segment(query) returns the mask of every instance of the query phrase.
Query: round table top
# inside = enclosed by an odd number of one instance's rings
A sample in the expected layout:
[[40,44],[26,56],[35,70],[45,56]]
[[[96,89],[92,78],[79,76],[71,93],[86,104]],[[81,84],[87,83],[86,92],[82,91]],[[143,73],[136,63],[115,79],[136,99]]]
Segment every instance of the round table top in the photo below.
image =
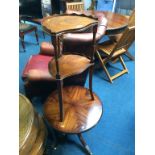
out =
[[98,22],[96,17],[96,19],[92,17],[89,17],[84,15],[70,14],[71,15],[67,14],[63,14],[59,15],[56,15],[50,16],[43,18],[42,23],[42,25],[45,31],[49,32],[50,34],[54,34],[64,32],[68,31],[66,32],[69,32],[75,30],[79,30],[83,28],[87,28],[89,26],[93,24],[97,24]]
[[107,30],[108,31],[115,30],[119,29],[124,28],[128,25],[128,18],[126,16],[119,14],[107,11],[97,11],[90,10],[86,11],[83,11],[81,12],[87,15],[92,15],[96,17],[98,17],[104,14],[108,21]]
[[88,89],[80,86],[71,86],[67,87],[63,87],[63,100],[64,118],[63,122],[60,122],[59,107],[58,92],[56,91],[52,92],[51,94],[44,105],[44,113],[50,125],[55,129],[61,132],[66,133],[72,133],[70,134],[80,133],[84,132],[90,129],[96,125],[100,119],[102,114],[102,104],[100,100],[97,95],[93,93],[94,99],[94,100],[91,99],[90,92]]

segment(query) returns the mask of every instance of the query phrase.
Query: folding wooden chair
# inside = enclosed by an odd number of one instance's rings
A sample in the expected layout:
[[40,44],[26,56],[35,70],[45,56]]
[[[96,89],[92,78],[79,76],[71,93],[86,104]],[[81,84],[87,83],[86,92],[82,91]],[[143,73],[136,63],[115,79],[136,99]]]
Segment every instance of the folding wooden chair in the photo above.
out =
[[66,2],[66,11],[69,10],[80,11],[84,10],[84,1],[83,0],[80,2]]
[[[96,53],[103,68],[111,83],[112,83],[112,80],[128,72],[128,70],[123,60],[122,55],[126,53],[127,51],[127,50],[133,42],[135,38],[135,26],[133,26],[126,29],[121,37],[118,42],[117,42],[110,40],[105,42],[98,45]],[[120,62],[123,68],[124,69],[120,72],[112,76],[111,76],[106,67],[106,63],[110,62],[111,61],[116,60],[114,59],[118,59]],[[104,54],[104,56],[102,59],[102,54]]]
[[[131,14],[131,15],[126,18],[129,18],[128,25],[128,27],[132,27],[135,26],[135,9],[134,9]],[[116,42],[119,41],[120,37],[121,39],[122,34],[123,33],[112,36],[109,36],[110,39],[116,41]],[[129,51],[128,50],[125,54],[128,58],[134,61],[135,58],[131,55]]]

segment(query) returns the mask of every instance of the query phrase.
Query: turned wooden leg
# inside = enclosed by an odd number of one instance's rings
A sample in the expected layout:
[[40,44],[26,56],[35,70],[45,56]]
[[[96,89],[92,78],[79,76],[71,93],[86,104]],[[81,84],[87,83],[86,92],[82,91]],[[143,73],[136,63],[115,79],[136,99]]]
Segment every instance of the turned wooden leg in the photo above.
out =
[[63,81],[61,79],[57,79],[58,95],[59,101],[60,117],[60,122],[63,122],[63,115],[64,117],[63,108],[63,98],[62,100],[63,93],[62,95]]
[[83,138],[81,133],[77,134],[80,141],[86,150],[89,155],[93,155],[93,154],[90,149],[88,145],[86,143],[84,139],[85,138]]

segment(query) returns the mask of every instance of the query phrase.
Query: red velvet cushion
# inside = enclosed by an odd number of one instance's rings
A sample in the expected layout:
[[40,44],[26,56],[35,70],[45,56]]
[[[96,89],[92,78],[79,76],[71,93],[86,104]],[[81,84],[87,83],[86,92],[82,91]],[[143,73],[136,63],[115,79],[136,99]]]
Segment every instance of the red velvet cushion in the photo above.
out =
[[32,55],[29,59],[24,69],[23,73],[22,78],[28,78],[30,80],[51,80],[52,78],[48,70],[48,65],[49,61],[54,57],[42,55],[38,54],[39,55]]

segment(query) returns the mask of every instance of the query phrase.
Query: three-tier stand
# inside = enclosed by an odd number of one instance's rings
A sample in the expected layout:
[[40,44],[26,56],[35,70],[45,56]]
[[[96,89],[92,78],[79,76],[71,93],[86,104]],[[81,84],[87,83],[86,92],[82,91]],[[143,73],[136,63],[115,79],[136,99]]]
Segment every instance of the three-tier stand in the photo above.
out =
[[[55,58],[49,62],[49,71],[52,76],[57,82],[57,90],[51,93],[44,105],[44,115],[51,127],[60,132],[67,134],[77,134],[81,142],[89,154],[93,154],[84,140],[81,134],[86,131],[90,129],[96,125],[100,119],[102,114],[102,104],[100,100],[96,94],[92,90],[92,78],[94,62],[94,54],[96,46],[95,38],[97,29],[98,22],[97,19],[90,16],[81,15],[73,14],[60,14],[62,15],[57,15],[45,17],[42,22],[43,30],[51,36],[53,44],[55,48]],[[69,54],[63,54],[62,50],[62,46],[63,34],[71,32],[77,32],[82,31],[89,28],[93,28],[92,39],[92,48],[91,52],[90,57],[86,57],[81,55]],[[63,79],[67,78],[67,77],[76,75],[81,73],[87,69],[89,69],[89,89],[85,88],[81,86],[74,86],[63,87]]]

